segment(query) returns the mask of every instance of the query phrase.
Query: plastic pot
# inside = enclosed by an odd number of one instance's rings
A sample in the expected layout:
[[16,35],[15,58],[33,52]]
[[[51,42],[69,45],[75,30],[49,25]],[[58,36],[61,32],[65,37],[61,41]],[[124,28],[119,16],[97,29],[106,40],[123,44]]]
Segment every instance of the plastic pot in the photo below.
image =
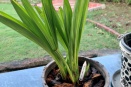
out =
[[[105,83],[104,87],[109,87],[110,83],[109,75],[107,71],[104,67],[103,65],[98,62],[88,58],[83,57],[79,57],[79,63],[84,63],[84,61],[86,61],[91,64],[91,66],[95,67],[102,75],[104,77],[105,81]],[[46,79],[49,73],[52,69],[56,67],[56,63],[53,61],[51,62],[45,66],[43,74],[42,78],[43,76],[43,87],[48,87],[47,82],[46,84]]]

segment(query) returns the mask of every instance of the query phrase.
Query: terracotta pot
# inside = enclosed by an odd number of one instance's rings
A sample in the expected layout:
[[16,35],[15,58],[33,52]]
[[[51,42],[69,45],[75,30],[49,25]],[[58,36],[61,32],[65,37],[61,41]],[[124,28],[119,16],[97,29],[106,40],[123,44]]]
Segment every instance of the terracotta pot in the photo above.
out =
[[121,39],[119,44],[122,52],[122,58],[121,61],[122,59],[121,73],[120,81],[122,86],[125,87],[130,87],[131,85],[131,33],[127,33],[129,34],[124,35]]
[[[107,71],[104,67],[103,65],[102,65],[98,62],[88,58],[83,57],[79,57],[79,61],[80,63],[84,63],[84,61],[87,61],[88,62],[100,72],[103,76],[105,80],[105,84],[104,87],[109,87],[110,83],[109,75]],[[42,78],[43,76],[43,87],[48,87],[47,82],[46,84],[46,79],[49,73],[52,69],[56,67],[56,63],[53,61],[51,62],[44,67],[44,70]]]

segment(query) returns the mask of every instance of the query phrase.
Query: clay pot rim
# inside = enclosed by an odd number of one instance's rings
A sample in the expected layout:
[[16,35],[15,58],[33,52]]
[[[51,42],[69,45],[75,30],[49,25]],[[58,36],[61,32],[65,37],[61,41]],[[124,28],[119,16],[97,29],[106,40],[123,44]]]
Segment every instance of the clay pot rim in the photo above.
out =
[[[105,66],[100,63],[99,62],[86,57],[80,56],[79,58],[83,58],[86,59],[87,61],[94,62],[92,63],[93,66],[96,64],[96,66],[98,66],[99,67],[99,69],[102,69],[104,72],[100,72],[100,73],[104,73],[105,74],[105,76],[103,76],[105,80],[105,84],[104,87],[109,87],[110,86],[110,76],[105,67],[104,67]],[[42,73],[43,85],[44,87],[48,87],[48,85],[46,84],[45,78],[47,78],[45,77],[46,75],[45,75],[47,73],[46,70],[48,69],[48,67],[52,66],[52,65],[56,65],[56,64],[54,60],[48,63],[46,66],[44,67],[43,74]],[[93,64],[93,63],[95,63]],[[54,66],[55,67],[55,66]],[[96,68],[96,67],[95,67]],[[98,68],[97,69],[98,69]],[[99,71],[99,70],[98,70]],[[102,75],[103,75],[103,74]]]

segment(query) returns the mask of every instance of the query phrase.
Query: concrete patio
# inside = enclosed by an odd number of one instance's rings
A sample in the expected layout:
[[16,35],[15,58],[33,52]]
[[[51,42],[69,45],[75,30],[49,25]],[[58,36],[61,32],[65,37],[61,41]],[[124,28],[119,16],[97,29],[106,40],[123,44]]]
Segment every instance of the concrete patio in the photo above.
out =
[[[0,87],[43,87],[42,82],[42,74],[44,67],[45,66],[41,66],[39,67],[33,68],[21,70],[4,73],[1,73],[0,76]],[[92,60],[95,60],[99,62],[104,65],[107,70],[109,73],[110,77],[110,81],[112,80],[112,76],[116,70],[117,72],[118,68],[119,70],[121,66],[121,54],[117,53],[119,54],[108,55],[108,56],[97,57]]]

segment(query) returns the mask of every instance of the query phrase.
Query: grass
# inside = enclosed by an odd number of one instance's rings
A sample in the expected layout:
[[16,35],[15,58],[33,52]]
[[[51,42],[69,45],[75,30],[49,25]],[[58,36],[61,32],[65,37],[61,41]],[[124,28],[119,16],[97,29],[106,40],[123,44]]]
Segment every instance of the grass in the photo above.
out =
[[86,50],[101,49],[107,48],[110,49],[117,49],[118,47],[118,42],[116,38],[117,37],[115,37],[107,32],[105,32],[105,31],[100,29],[96,27],[92,24],[88,23],[85,27],[85,31],[83,33],[81,44],[81,50],[85,50],[86,52]]
[[90,19],[106,25],[107,26],[113,29],[121,34],[122,34],[126,33],[131,32],[131,7],[127,5],[124,3],[114,3],[110,2],[112,3],[104,3],[106,4],[106,8],[102,10],[99,10],[91,12],[90,13],[88,18]]
[[96,0],[94,1],[104,2],[108,2],[121,3],[126,3],[127,5],[131,5],[131,0]]
[[[44,50],[32,42],[21,35],[14,31],[8,27],[0,23],[0,62],[7,62],[17,60],[21,60],[25,58],[34,58],[45,57],[43,56],[48,55]],[[102,49],[107,48],[114,49],[118,48],[118,42],[115,37],[104,31],[100,29],[99,29],[92,24],[91,23],[87,23],[85,27],[85,29],[83,33],[80,50],[85,51],[95,49]],[[15,17],[18,17],[10,3],[5,3],[7,4],[0,4],[0,10],[2,10],[7,13]],[[90,13],[89,16],[90,17],[95,16]],[[62,48],[60,47],[62,52],[64,52]]]

